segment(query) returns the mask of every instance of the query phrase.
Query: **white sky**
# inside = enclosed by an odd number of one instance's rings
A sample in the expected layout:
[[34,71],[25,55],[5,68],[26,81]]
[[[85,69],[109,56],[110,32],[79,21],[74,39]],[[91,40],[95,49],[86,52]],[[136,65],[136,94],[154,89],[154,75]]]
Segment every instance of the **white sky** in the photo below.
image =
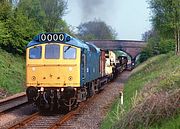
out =
[[68,24],[73,26],[76,27],[82,22],[92,20],[96,18],[96,19],[100,19],[102,20],[112,27],[118,34],[117,39],[137,40],[141,40],[142,38],[142,34],[146,31],[151,29],[151,25],[149,20],[150,18],[150,10],[148,9],[148,5],[147,0],[100,0],[104,2],[105,3],[97,7],[93,10],[93,16],[85,16],[84,15],[81,2],[83,0],[68,0],[68,8],[67,13],[64,17],[64,18]]

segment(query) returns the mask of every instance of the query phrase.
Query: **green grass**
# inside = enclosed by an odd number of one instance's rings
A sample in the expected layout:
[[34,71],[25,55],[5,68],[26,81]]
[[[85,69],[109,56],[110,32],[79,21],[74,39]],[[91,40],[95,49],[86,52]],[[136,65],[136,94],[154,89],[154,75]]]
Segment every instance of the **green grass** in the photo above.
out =
[[180,114],[176,115],[178,116],[173,117],[170,119],[165,119],[160,122],[154,124],[153,126],[149,127],[149,129],[180,129]]
[[[132,107],[136,106],[138,103],[143,102],[144,98],[143,98],[139,95],[141,91],[145,86],[150,85],[154,87],[151,92],[153,93],[156,92],[163,90],[168,91],[178,89],[180,88],[180,57],[172,55],[174,53],[170,53],[166,55],[161,55],[151,58],[142,64],[137,67],[137,68],[133,70],[133,73],[126,84],[125,83],[124,94],[124,104],[122,108],[117,108],[119,106],[118,101],[118,99],[115,101],[109,112],[104,120],[101,125],[101,129],[108,129],[112,127],[113,126],[118,123],[118,121],[132,109]],[[158,128],[162,128],[159,125]],[[176,121],[176,119],[173,120]],[[121,110],[123,109],[124,111]]]
[[[22,57],[18,55],[14,55],[5,51],[1,49],[0,50],[0,91],[3,92],[7,93],[7,95],[9,95],[20,92],[24,91],[25,77],[25,61],[24,57]],[[0,98],[4,97],[1,94],[0,93]]]

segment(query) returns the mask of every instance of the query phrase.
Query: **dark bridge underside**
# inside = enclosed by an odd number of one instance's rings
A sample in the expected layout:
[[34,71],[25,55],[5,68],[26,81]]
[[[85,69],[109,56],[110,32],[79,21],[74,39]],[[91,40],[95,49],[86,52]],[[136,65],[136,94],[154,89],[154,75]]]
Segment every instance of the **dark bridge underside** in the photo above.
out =
[[93,41],[88,41],[90,42],[97,46],[98,47],[104,50],[120,50],[125,52],[129,55],[131,56],[132,60],[135,60],[136,57],[142,50],[146,45],[145,41],[141,41],[127,40],[91,40]]

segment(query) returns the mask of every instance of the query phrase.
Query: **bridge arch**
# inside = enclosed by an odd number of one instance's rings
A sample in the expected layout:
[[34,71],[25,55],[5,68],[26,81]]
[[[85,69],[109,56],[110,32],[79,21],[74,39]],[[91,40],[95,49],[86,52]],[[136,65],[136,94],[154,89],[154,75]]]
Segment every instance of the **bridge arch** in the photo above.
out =
[[129,56],[130,54],[131,60],[131,66],[132,64],[134,68],[135,63],[135,60],[140,53],[141,53],[142,49],[146,47],[146,42],[144,41],[127,40],[91,40],[93,41],[88,41],[90,42],[97,46],[98,47],[104,50],[119,50],[124,52],[128,54]]
[[136,61],[137,57],[141,55],[141,53],[139,53],[134,57]]

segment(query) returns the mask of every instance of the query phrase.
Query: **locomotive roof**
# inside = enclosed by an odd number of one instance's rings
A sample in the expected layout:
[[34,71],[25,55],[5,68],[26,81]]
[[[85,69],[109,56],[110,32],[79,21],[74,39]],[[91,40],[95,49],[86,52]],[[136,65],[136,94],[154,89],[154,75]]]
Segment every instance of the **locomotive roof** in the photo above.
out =
[[85,42],[82,41],[69,35],[65,33],[43,33],[39,34],[36,36],[34,38],[31,42],[28,43],[27,48],[35,45],[47,43],[62,43],[70,45],[81,48],[84,48],[88,50],[89,51],[93,51],[100,52],[100,49],[98,48],[93,44]]

